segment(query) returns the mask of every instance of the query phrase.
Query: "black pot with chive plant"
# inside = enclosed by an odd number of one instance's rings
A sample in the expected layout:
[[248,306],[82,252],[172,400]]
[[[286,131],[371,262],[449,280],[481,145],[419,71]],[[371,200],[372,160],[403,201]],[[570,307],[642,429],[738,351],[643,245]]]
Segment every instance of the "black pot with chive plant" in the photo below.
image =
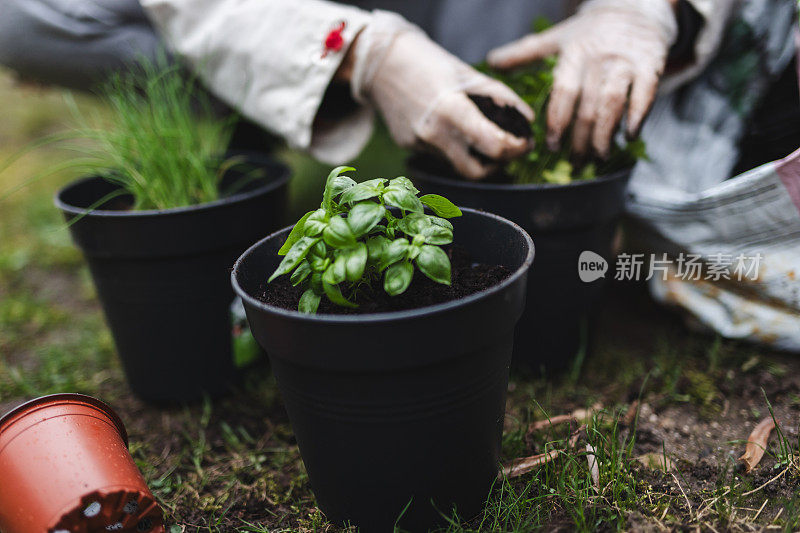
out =
[[286,228],[255,244],[239,258],[232,274],[233,287],[242,298],[254,336],[268,353],[319,507],[332,522],[356,525],[363,531],[391,531],[395,526],[419,532],[440,523],[454,510],[466,518],[479,513],[497,474],[514,327],[524,307],[526,278],[534,253],[532,239],[518,226],[495,215],[457,207],[439,195],[422,195],[407,178],[375,179],[358,183],[343,174],[351,168],[339,167],[329,174],[320,208],[305,215],[293,228]]
[[546,105],[552,84],[555,59],[549,58],[538,64],[510,72],[495,72],[482,67],[490,75],[509,85],[529,104],[536,114],[531,125],[513,108],[496,106],[489,98],[473,96],[473,100],[485,115],[514,135],[533,138],[534,147],[531,152],[509,163],[499,172],[483,181],[469,181],[462,178],[447,164],[430,156],[414,156],[409,161],[409,173],[416,184],[428,191],[446,196],[459,205],[488,210],[516,222],[535,238],[537,249],[536,268],[532,270],[528,285],[527,308],[519,323],[516,334],[514,360],[515,366],[527,371],[560,370],[571,364],[582,349],[588,349],[591,317],[604,292],[605,277],[585,284],[578,276],[578,262],[582,251],[592,251],[612,263],[612,243],[617,223],[624,210],[624,195],[630,171],[637,159],[645,157],[643,143],[638,140],[613,146],[609,158],[603,161],[590,159],[577,162],[570,160],[570,146],[566,141],[557,152],[550,151],[546,144]]
[[85,256],[130,387],[140,398],[153,402],[185,402],[222,394],[234,384],[238,375],[233,361],[230,305],[234,297],[227,278],[234,261],[248,245],[279,227],[283,222],[289,170],[268,156],[256,153],[225,153],[235,120],[214,115],[205,96],[180,68],[163,63],[142,65],[129,73],[115,75],[101,93],[111,115],[91,117],[76,113],[80,126],[66,136],[74,140],[78,154],[71,164],[86,176],[59,190],[54,201],[67,219],[73,239]]

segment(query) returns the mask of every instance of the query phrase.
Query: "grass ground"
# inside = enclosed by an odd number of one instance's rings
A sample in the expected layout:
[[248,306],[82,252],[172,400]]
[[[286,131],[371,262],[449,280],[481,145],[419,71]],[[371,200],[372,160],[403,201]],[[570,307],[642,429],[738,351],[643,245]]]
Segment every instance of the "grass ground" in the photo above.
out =
[[[454,519],[448,531],[613,530],[800,530],[800,507],[797,422],[800,411],[800,363],[795,358],[689,331],[670,312],[654,307],[640,286],[616,284],[594,331],[594,349],[580,362],[559,376],[531,378],[511,376],[503,453],[506,460],[559,448],[557,459],[525,475],[496,483],[482,515],[464,522]],[[73,176],[58,173],[28,185],[0,203],[0,412],[36,395],[65,391],[81,392],[102,397],[120,413],[130,432],[131,451],[166,513],[170,531],[336,531],[316,507],[291,429],[266,361],[260,361],[251,368],[243,385],[230,398],[180,408],[156,409],[139,402],[127,388],[86,269],[51,201],[54,190]],[[0,161],[63,125],[68,115],[58,91],[16,86],[8,75],[0,73]],[[749,431],[773,409],[783,436],[773,436],[762,464],[748,475],[737,461]],[[43,147],[0,174],[0,195],[65,159],[54,147]],[[293,211],[304,210],[307,198],[316,196],[325,168],[297,154],[284,153],[296,172],[291,194]],[[362,174],[395,175],[403,158],[382,138],[374,143],[371,157],[358,162]],[[531,431],[531,423],[591,406],[588,423],[576,447],[568,448],[569,424]],[[598,484],[593,483],[586,447],[591,444],[598,466]],[[97,105],[83,97],[80,106]]]

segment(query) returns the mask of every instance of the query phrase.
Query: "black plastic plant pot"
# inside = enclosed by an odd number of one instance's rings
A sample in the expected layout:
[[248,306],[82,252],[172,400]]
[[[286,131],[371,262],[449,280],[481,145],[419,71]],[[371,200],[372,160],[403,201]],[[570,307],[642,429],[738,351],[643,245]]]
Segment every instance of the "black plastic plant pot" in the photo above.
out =
[[[264,155],[247,154],[247,169],[262,168],[263,176],[252,180],[232,195],[201,205],[163,210],[135,211],[123,209],[132,202],[130,197],[120,196],[92,210],[88,210],[118,187],[99,177],[84,178],[71,183],[57,193],[55,203],[69,221],[72,237],[85,256],[130,387],[143,400],[156,403],[187,402],[224,393],[236,382],[237,374],[233,361],[230,305],[235,297],[229,283],[230,270],[237,257],[251,244],[283,225],[289,169]],[[241,174],[231,170],[223,179],[222,188],[242,178]]]
[[405,530],[422,531],[441,522],[454,508],[463,519],[479,513],[497,474],[514,327],[524,308],[527,275],[534,253],[532,240],[520,227],[495,215],[464,209],[463,217],[452,219],[457,242],[479,263],[505,265],[512,274],[493,287],[461,299],[407,311],[354,315],[307,315],[265,304],[255,296],[265,291],[265,280],[279,263],[278,250],[288,234],[288,228],[255,244],[237,262],[231,278],[234,288],[242,296],[252,332],[268,354],[320,509],[335,523],[357,525],[361,531],[391,531],[396,522]]
[[566,185],[548,184],[519,185],[485,182],[473,182],[453,176],[452,172],[412,158],[409,162],[409,176],[423,192],[441,194],[460,206],[484,209],[514,221],[532,235],[536,243],[536,264],[529,277],[527,307],[517,326],[513,366],[529,371],[560,371],[570,364],[588,334],[592,311],[602,297],[605,281],[602,277],[590,282],[582,282],[578,273],[579,257],[583,251],[591,251],[611,262],[613,237],[617,223],[624,209],[625,190],[631,170],[625,170],[588,181],[577,181]]

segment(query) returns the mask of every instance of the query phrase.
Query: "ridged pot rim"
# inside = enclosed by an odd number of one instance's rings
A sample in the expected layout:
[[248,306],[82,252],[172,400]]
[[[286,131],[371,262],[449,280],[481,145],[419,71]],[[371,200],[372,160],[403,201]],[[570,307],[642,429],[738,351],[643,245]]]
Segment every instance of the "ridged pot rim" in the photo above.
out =
[[286,165],[276,160],[269,159],[269,164],[280,170],[277,175],[256,179],[266,182],[251,190],[240,192],[211,201],[199,204],[164,209],[132,210],[115,210],[93,209],[78,207],[66,202],[62,197],[67,192],[79,186],[92,181],[101,180],[116,185],[100,176],[85,176],[72,181],[57,191],[54,197],[54,203],[57,208],[66,213],[88,217],[123,219],[128,218],[160,217],[206,211],[222,208],[261,195],[266,194],[285,185],[291,177],[291,169]]
[[35,398],[25,402],[11,409],[0,417],[0,435],[4,432],[6,424],[15,419],[22,419],[28,411],[37,408],[43,408],[61,405],[89,405],[107,416],[113,423],[126,447],[128,446],[128,435],[125,427],[121,419],[113,409],[106,403],[94,397],[77,393],[56,393]]
[[307,314],[267,304],[253,297],[242,288],[237,279],[241,265],[256,249],[290,229],[292,226],[285,227],[260,240],[245,251],[237,260],[231,272],[231,282],[235,291],[245,303],[263,312],[302,322],[324,324],[377,324],[433,315],[449,311],[484,299],[503,291],[524,276],[532,265],[535,252],[534,243],[529,234],[516,223],[492,213],[475,209],[460,207],[462,212],[475,216],[489,218],[511,227],[523,237],[528,247],[525,259],[509,276],[496,285],[465,297],[437,304],[399,311],[345,315],[325,313]]

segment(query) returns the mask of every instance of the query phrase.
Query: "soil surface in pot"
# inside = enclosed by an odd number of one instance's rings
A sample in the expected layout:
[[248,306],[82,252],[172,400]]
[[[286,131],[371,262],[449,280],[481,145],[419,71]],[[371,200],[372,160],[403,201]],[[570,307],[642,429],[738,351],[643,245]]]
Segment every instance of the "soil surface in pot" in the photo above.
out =
[[[404,293],[396,296],[388,296],[379,285],[371,292],[364,292],[359,295],[359,308],[346,308],[333,304],[325,297],[320,304],[318,313],[331,314],[363,314],[398,311],[418,308],[459,299],[489,288],[499,283],[510,275],[510,270],[503,265],[488,265],[473,263],[465,251],[456,247],[448,250],[452,268],[452,284],[448,286],[436,283],[420,272],[415,271],[412,283]],[[259,290],[258,299],[267,304],[290,310],[296,310],[303,290],[290,284],[289,276],[281,276],[268,285],[264,275],[265,282]]]

